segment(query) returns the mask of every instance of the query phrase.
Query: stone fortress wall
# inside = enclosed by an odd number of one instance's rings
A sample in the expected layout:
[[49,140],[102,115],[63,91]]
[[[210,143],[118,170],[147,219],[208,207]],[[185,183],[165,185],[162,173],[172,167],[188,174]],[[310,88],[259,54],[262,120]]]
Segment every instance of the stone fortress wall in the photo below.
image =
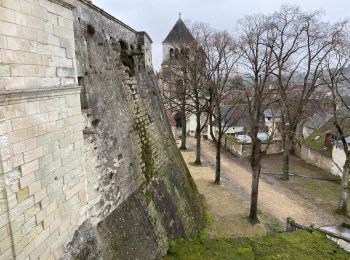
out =
[[0,259],[116,259],[155,258],[167,252],[168,238],[183,236],[194,236],[203,223],[201,202],[198,193],[181,156],[177,150],[160,99],[160,94],[152,69],[151,38],[144,32],[138,32],[116,19],[86,0],[0,0]]

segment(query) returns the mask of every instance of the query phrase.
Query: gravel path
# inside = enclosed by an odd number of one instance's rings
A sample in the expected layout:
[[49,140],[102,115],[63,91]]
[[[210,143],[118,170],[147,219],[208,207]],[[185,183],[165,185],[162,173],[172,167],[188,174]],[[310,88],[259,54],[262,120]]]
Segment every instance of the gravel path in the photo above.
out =
[[[312,204],[312,201],[307,201],[303,198],[286,189],[279,185],[264,178],[260,178],[259,193],[259,208],[264,214],[278,219],[281,223],[285,223],[287,217],[291,217],[299,223],[307,225],[312,224],[316,226],[322,226],[332,224],[337,224],[341,219],[323,212],[323,210]],[[246,163],[224,151],[222,154],[222,162],[221,166],[222,172],[222,186],[231,190],[233,196],[239,197],[246,204],[245,207],[249,207],[251,186],[251,172]],[[202,159],[205,160],[212,170],[212,179],[214,179],[215,153],[215,146],[209,140],[202,142]],[[188,138],[188,145],[190,150],[195,151],[195,138]],[[204,194],[206,197],[211,195]],[[225,201],[221,201],[225,205]]]

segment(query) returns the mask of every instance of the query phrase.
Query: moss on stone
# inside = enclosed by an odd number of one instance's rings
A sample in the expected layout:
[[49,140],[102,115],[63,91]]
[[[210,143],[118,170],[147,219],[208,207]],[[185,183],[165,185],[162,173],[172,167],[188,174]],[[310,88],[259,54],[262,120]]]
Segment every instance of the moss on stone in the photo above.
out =
[[152,197],[150,192],[148,188],[146,188],[144,192],[144,196],[147,204],[149,205],[152,200]]
[[152,149],[147,131],[146,132],[146,127],[144,122],[140,122],[138,125],[139,132],[139,136],[141,143],[141,158],[145,166],[144,170],[144,174],[146,179],[146,183],[148,184],[152,178],[158,175],[158,173],[155,167],[155,164],[154,159],[152,153]]

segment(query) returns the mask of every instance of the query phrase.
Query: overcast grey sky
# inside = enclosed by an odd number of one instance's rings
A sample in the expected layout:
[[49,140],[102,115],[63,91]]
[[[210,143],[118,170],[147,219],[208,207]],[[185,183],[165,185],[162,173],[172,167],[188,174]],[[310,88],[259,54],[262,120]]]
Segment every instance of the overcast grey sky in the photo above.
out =
[[153,63],[157,71],[162,60],[162,53],[161,42],[162,42],[177,20],[179,11],[181,11],[183,20],[199,21],[208,23],[213,27],[218,29],[233,30],[236,20],[247,14],[262,13],[269,14],[278,9],[283,4],[292,4],[297,5],[306,10],[323,10],[325,13],[325,21],[335,21],[350,17],[350,0],[175,0],[171,1],[167,0],[92,0],[95,4],[125,23],[139,31],[145,31],[149,34],[153,41]]

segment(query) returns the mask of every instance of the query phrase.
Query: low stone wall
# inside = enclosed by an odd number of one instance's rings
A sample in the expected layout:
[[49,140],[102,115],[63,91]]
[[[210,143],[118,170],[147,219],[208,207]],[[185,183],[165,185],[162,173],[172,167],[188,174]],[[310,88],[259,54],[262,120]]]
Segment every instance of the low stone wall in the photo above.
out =
[[[252,150],[252,144],[250,143],[243,143],[235,141],[230,138],[224,137],[223,140],[223,144],[225,148],[234,154],[240,157],[247,157],[251,156]],[[277,154],[282,152],[283,151],[282,144],[281,142],[274,142],[268,145],[266,144],[262,144],[262,151],[266,150],[267,147],[267,154]]]
[[298,142],[295,145],[295,154],[302,159],[309,163],[313,164],[318,167],[326,171],[331,173],[332,171],[332,158],[320,152],[313,149],[302,143]]

